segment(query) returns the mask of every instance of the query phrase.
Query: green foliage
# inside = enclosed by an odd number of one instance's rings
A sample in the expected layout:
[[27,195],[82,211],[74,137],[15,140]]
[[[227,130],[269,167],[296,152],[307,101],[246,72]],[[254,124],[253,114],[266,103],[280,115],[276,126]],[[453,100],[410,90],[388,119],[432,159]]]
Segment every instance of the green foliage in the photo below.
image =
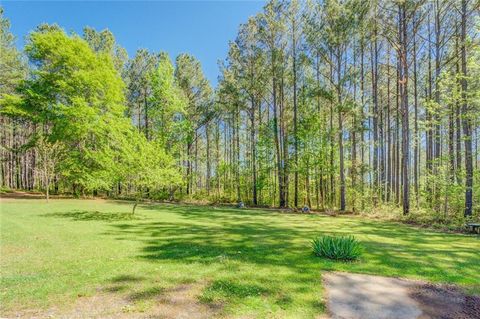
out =
[[69,150],[69,157],[60,163],[61,176],[85,190],[108,189],[116,178],[119,153],[125,146],[129,145],[128,132],[132,128],[124,114],[123,82],[114,67],[110,56],[103,52],[95,53],[84,40],[75,35],[69,36],[60,28],[43,28],[30,34],[25,50],[29,58],[36,66],[32,78],[28,79],[20,88],[22,99],[19,109],[27,114],[35,122],[41,124],[45,129],[44,135],[52,142],[61,141]]
[[200,62],[194,57],[188,54],[180,54],[176,59],[176,65],[175,74],[176,82],[182,91],[186,99],[186,103],[185,112],[188,123],[185,127],[190,134],[189,141],[193,141],[193,133],[209,121],[212,116],[210,106],[212,93],[212,89],[208,81],[205,77],[202,70]]
[[[115,56],[115,45],[113,36],[107,31],[97,32],[87,28],[84,34],[89,43],[76,35],[67,35],[63,30],[56,26],[43,25],[29,36],[25,50],[30,60],[36,67],[33,71],[33,76],[24,82],[19,88],[19,96],[10,95],[2,101],[2,113],[13,116],[26,118],[43,127],[42,136],[52,145],[62,144],[63,149],[68,149],[68,156],[47,159],[55,162],[55,173],[66,182],[77,187],[83,192],[97,190],[110,190],[115,183],[127,182],[134,186],[137,194],[143,190],[165,187],[175,187],[181,184],[181,177],[172,157],[164,152],[165,143],[160,139],[151,142],[142,134],[136,131],[125,114],[124,84],[112,60]],[[166,66],[158,68],[160,73],[156,79],[158,103],[165,105],[171,123],[172,113],[182,111],[181,101],[176,100],[178,95],[173,83],[173,67],[166,62]],[[50,168],[47,174],[51,179],[53,172]],[[169,78],[162,77],[169,74]]]
[[57,172],[58,167],[58,163],[62,161],[65,156],[66,152],[64,145],[59,141],[52,143],[46,140],[44,136],[40,135],[36,141],[35,146],[37,158],[37,171],[41,173],[39,174],[43,180],[44,185],[46,189],[47,199],[48,201],[49,188],[50,184],[54,177]]
[[133,147],[125,148],[129,153],[125,155],[125,160],[121,163],[123,169],[119,172],[119,177],[135,187],[136,196],[142,196],[144,191],[148,189],[158,189],[164,187],[174,187],[181,186],[183,183],[180,173],[176,166],[176,163],[170,155],[166,153],[164,148],[157,143],[147,141],[143,135],[134,131],[131,139],[134,143]]
[[94,29],[86,26],[83,30],[83,37],[88,43],[92,49],[96,52],[101,52],[110,55],[113,62],[116,70],[120,73],[122,72],[127,60],[128,60],[128,55],[125,49],[116,44],[115,38],[111,31],[107,29],[105,29],[99,32]]
[[158,67],[150,75],[150,80],[152,84],[152,95],[149,100],[152,110],[149,114],[152,120],[152,132],[153,138],[168,149],[170,154],[174,154],[178,156],[179,150],[178,149],[185,138],[184,132],[188,125],[185,118],[185,113],[187,105],[186,99],[178,85],[174,75],[174,67],[167,53],[162,53],[159,58]]
[[19,83],[26,75],[26,64],[22,61],[20,52],[15,48],[15,38],[10,31],[10,23],[8,19],[4,18],[4,11],[2,7],[0,7],[0,101],[1,99],[1,95],[7,93],[13,93],[16,87]]
[[340,236],[336,237],[330,236],[322,236],[312,240],[312,245],[313,251],[316,256],[330,258],[328,259],[343,260],[355,260],[359,258],[362,253],[362,247],[360,243],[352,236]]
[[[54,179],[61,192],[89,193],[129,197],[172,198],[176,189],[180,197],[229,202],[239,198],[250,204],[279,206],[279,195],[285,193],[286,206],[306,204],[319,210],[336,210],[341,197],[346,197],[346,210],[391,215],[402,198],[400,176],[406,170],[409,177],[411,215],[407,221],[431,225],[459,226],[464,222],[465,184],[468,180],[466,146],[471,138],[474,145],[473,186],[479,183],[477,133],[480,98],[480,51],[475,33],[479,23],[470,15],[464,44],[462,38],[462,17],[458,10],[448,10],[440,22],[432,17],[446,8],[441,2],[431,8],[428,3],[394,2],[383,5],[359,0],[287,1],[272,0],[267,2],[262,12],[249,18],[232,40],[215,93],[203,73],[200,61],[190,54],[180,54],[173,64],[167,53],[139,49],[131,60],[108,29],[99,31],[86,26],[81,36],[64,32],[59,25],[41,24],[28,36],[23,54],[16,49],[8,20],[0,7],[0,120],[4,126],[0,156],[6,160],[2,173],[4,184],[10,187],[43,188],[42,182],[31,173],[42,161],[31,161],[36,134],[43,134],[49,143],[61,143],[69,152],[55,167]],[[408,118],[398,109],[404,98],[395,93],[395,84],[404,83],[393,62],[402,60],[401,42],[411,43],[405,52],[409,59],[407,94],[410,106]],[[406,6],[406,24],[418,26],[407,30],[406,39],[397,36],[400,19],[397,10]],[[410,119],[407,150],[401,148],[402,120]],[[478,216],[480,209],[480,187],[473,187],[473,215]],[[403,155],[409,155],[406,169],[401,168]],[[428,30],[438,32],[430,44]],[[434,15],[428,19],[418,16],[422,12]],[[465,58],[460,54],[465,43]],[[466,91],[461,85],[466,80]]]
[[158,56],[145,49],[139,49],[133,58],[129,60],[124,71],[124,76],[126,87],[126,99],[128,103],[128,114],[139,129],[145,129],[146,136],[149,133],[145,127],[149,124],[146,119],[150,115],[152,106],[149,102],[149,96],[152,91],[151,75],[154,71],[158,62]]

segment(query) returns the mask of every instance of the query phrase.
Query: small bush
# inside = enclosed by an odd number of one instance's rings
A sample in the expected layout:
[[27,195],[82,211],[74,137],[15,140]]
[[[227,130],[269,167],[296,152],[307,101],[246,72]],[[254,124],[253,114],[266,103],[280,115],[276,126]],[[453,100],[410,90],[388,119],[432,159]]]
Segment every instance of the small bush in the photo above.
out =
[[312,245],[313,251],[316,256],[330,258],[328,259],[343,260],[355,260],[359,258],[362,252],[362,247],[360,243],[352,236],[345,236],[336,237],[328,236],[321,236],[323,237],[316,238],[312,241]]

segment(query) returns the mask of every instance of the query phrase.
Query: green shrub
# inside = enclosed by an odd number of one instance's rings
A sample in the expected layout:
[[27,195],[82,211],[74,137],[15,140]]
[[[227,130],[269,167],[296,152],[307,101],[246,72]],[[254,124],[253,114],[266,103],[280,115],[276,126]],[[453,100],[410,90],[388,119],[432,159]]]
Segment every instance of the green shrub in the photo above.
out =
[[330,258],[328,259],[343,260],[355,260],[359,258],[362,252],[362,247],[360,243],[352,236],[342,236],[338,237],[326,236],[320,236],[322,237],[316,238],[312,241],[312,245],[313,251],[316,256]]

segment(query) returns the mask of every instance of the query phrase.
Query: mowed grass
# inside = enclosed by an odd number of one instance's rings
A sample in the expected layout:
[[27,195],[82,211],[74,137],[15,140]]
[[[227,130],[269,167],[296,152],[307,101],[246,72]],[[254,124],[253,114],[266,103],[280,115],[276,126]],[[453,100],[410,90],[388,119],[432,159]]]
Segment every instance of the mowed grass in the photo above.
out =
[[[223,305],[221,315],[226,317],[283,318],[311,318],[325,311],[321,277],[323,272],[334,270],[421,279],[430,281],[457,284],[474,293],[480,292],[480,241],[478,236],[438,233],[402,225],[349,216],[335,217],[283,213],[270,211],[159,204],[140,205],[135,216],[129,214],[132,207],[130,202],[97,200],[59,200],[5,199],[0,201],[1,209],[1,315],[14,313],[22,309],[46,309],[50,307],[69,307],[81,296],[93,296],[101,292],[117,294],[131,301],[132,307],[146,311],[165,290],[184,284],[197,284],[203,287],[198,298],[201,302]],[[354,235],[365,248],[360,261],[348,263],[336,262],[316,257],[312,253],[310,240],[321,235]]]

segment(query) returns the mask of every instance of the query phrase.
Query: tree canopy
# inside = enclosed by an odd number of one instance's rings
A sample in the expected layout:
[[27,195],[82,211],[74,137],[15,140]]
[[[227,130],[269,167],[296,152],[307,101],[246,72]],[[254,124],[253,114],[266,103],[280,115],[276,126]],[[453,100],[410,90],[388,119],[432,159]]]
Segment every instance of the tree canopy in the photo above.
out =
[[[240,25],[237,36],[230,42],[227,57],[221,62],[217,88],[213,88],[204,74],[200,61],[186,52],[172,58],[165,52],[154,52],[140,48],[130,58],[108,29],[99,31],[86,26],[82,35],[68,34],[58,25],[41,25],[28,36],[23,53],[16,49],[8,20],[0,16],[2,58],[0,62],[0,82],[2,131],[2,186],[13,188],[52,188],[57,192],[95,194],[102,192],[111,196],[193,199],[298,208],[305,205],[321,210],[360,211],[393,211],[435,222],[457,221],[478,216],[480,199],[479,184],[479,68],[478,8],[474,2],[465,0],[384,2],[351,0],[290,1],[270,0],[262,10]],[[55,167],[52,186],[39,179],[37,142],[42,140],[53,145],[60,142],[68,152]]]

